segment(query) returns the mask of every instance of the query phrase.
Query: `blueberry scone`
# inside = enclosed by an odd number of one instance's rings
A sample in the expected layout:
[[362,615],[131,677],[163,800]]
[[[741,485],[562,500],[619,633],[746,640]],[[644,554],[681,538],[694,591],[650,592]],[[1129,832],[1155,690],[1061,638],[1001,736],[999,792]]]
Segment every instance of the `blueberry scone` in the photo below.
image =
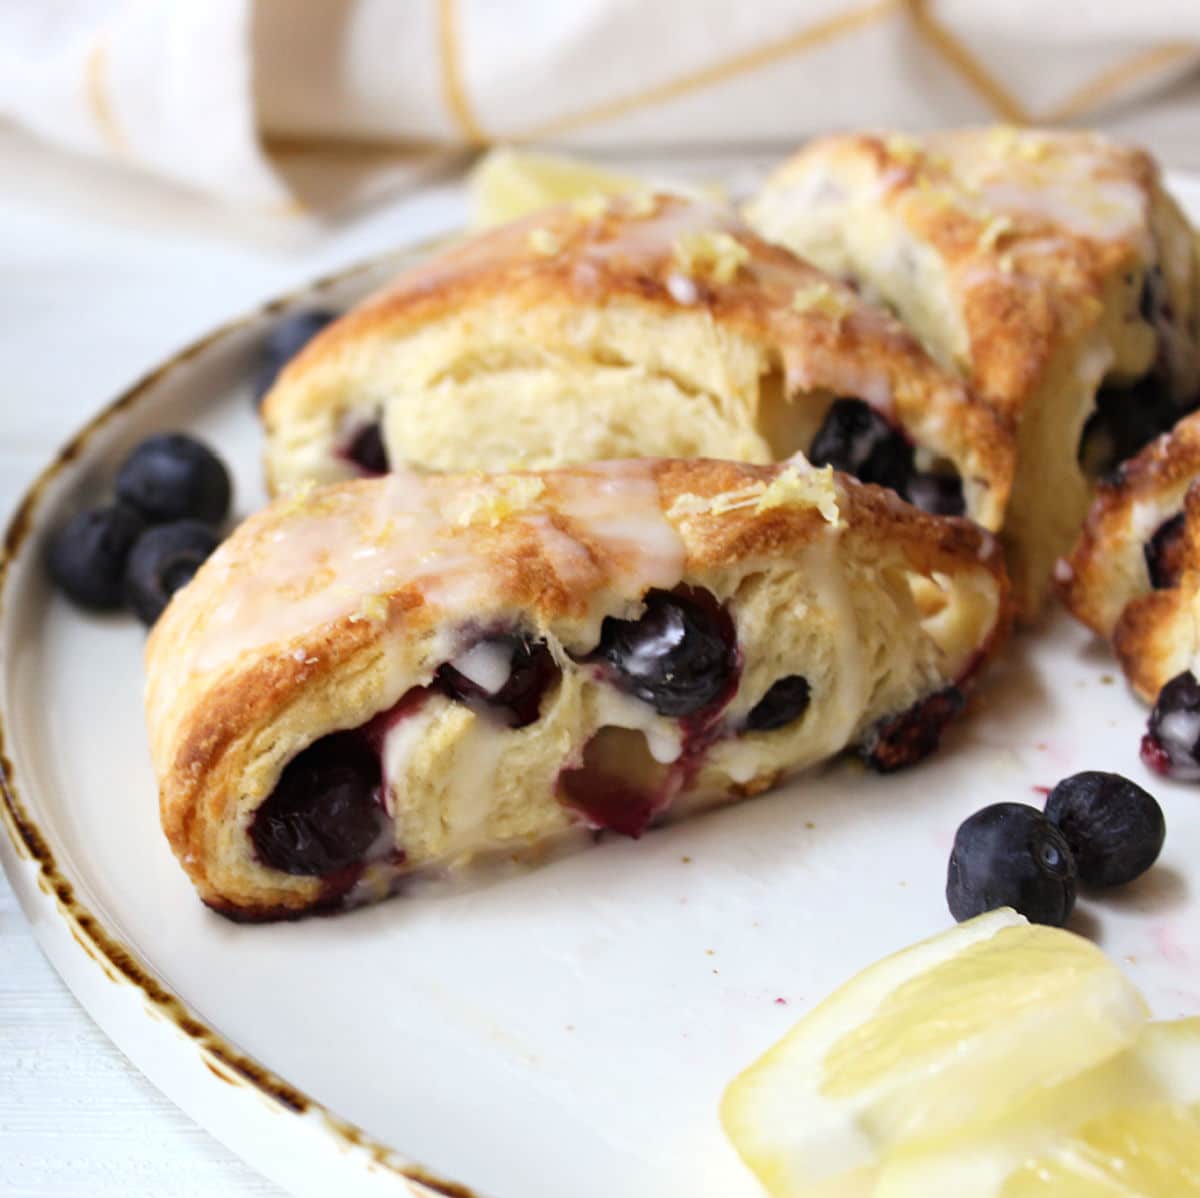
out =
[[1200,778],[1200,571],[1200,413],[1193,413],[1116,470],[1112,478],[1101,484],[1073,553],[1060,562],[1055,576],[1061,598],[1078,619],[1112,642],[1123,669],[1138,695],[1155,706],[1142,754],[1153,768],[1179,777]]
[[1017,442],[1015,476],[1003,530],[1019,608],[1031,615],[1042,601],[1056,559],[1070,547],[1087,508],[1093,481],[1200,403],[1200,275],[1194,233],[1162,185],[1156,165],[1146,153],[1088,134],[997,128],[946,132],[924,136],[840,135],[816,140],[778,169],[746,210],[755,229],[888,302],[941,363],[960,372],[998,415]]
[[419,476],[410,472],[333,485],[282,499],[243,524],[171,601],[147,648],[147,714],[165,832],[205,903],[236,918],[278,918],[381,898],[408,875],[451,870],[476,858],[532,857],[557,841],[605,829],[635,837],[654,823],[757,793],[850,747],[881,771],[899,768],[930,752],[1007,625],[1007,587],[998,542],[967,519],[928,516],[885,491],[801,462],[779,466],[638,459],[539,473]]
[[535,469],[633,456],[711,457],[769,464],[796,453],[894,489],[925,510],[970,515],[986,527],[997,528],[1011,482],[1013,450],[1000,421],[953,374],[939,367],[897,320],[784,250],[759,240],[728,211],[677,197],[642,195],[565,204],[468,240],[405,272],[383,291],[325,330],[284,371],[264,401],[268,479],[278,494],[306,480],[325,482],[404,466],[429,471]]

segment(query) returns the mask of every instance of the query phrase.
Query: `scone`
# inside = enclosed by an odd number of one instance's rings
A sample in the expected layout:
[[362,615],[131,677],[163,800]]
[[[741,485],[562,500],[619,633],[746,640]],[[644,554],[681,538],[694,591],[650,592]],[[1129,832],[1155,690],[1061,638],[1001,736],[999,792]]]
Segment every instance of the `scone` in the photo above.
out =
[[1200,523],[1194,531],[1185,527],[1185,502],[1200,474],[1200,412],[1181,419],[1172,432],[1157,439],[1100,483],[1085,523],[1073,549],[1056,568],[1057,589],[1067,608],[1081,621],[1104,638],[1112,638],[1123,612],[1132,600],[1150,591],[1172,588],[1179,582],[1189,539],[1200,534]]
[[146,706],[165,832],[205,903],[236,918],[276,918],[383,897],[407,875],[448,870],[479,857],[528,857],[571,835],[606,829],[636,837],[653,823],[752,795],[851,746],[882,771],[904,766],[930,752],[1007,625],[1007,585],[997,542],[969,520],[925,515],[888,492],[802,463],[779,466],[638,459],[537,474],[392,476],[334,485],[283,499],[244,523],[172,600],[148,641]]
[[939,361],[966,377],[1011,431],[1017,445],[1016,471],[1002,536],[1009,553],[1017,604],[1028,615],[1038,610],[1056,559],[1071,546],[1087,508],[1094,478],[1133,453],[1200,401],[1200,275],[1194,235],[1147,154],[1088,133],[1018,130],[1002,127],[931,134],[923,137],[848,134],[817,139],[777,170],[746,210],[754,228],[889,303]]
[[1116,470],[1113,478],[1101,484],[1080,537],[1072,553],[1060,563],[1056,575],[1060,596],[1075,616],[1099,634],[1111,639],[1120,664],[1136,692],[1154,706],[1149,734],[1143,743],[1143,757],[1152,768],[1177,777],[1200,779],[1200,553],[1200,414],[1195,412]]
[[264,403],[268,479],[277,494],[308,480],[326,482],[403,466],[429,471],[534,469],[633,456],[712,457],[768,464],[796,453],[894,489],[926,510],[968,515],[994,529],[1007,499],[1013,464],[1012,442],[990,409],[972,398],[960,379],[936,365],[898,321],[780,248],[762,242],[725,210],[677,197],[642,195],[565,204],[460,243],[415,267],[318,336],[284,371]]

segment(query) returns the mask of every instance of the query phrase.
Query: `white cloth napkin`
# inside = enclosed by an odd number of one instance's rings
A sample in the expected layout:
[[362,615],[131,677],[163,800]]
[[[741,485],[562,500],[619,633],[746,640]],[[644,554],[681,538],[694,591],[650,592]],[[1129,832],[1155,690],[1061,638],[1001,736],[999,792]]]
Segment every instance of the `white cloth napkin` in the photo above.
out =
[[967,122],[1096,123],[1149,144],[1172,164],[1200,166],[1200,0],[857,0],[171,0],[0,0],[0,116],[61,147],[117,161],[241,205],[282,212],[341,203],[415,178],[451,150],[500,142],[540,142],[589,149],[787,148],[816,131],[858,125],[916,128]]

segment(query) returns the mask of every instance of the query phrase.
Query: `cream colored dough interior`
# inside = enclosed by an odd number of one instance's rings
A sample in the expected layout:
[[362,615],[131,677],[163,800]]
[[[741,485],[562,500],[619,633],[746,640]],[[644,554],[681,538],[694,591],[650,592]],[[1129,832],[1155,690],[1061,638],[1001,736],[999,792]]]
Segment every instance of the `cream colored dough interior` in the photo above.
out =
[[497,300],[422,326],[407,335],[367,337],[344,356],[308,371],[302,396],[292,394],[286,419],[268,417],[268,467],[274,489],[284,492],[306,480],[329,481],[356,473],[336,452],[354,430],[381,416],[390,463],[442,471],[544,467],[631,456],[710,457],[762,463],[783,459],[810,443],[833,396],[821,391],[785,399],[781,370],[764,348],[701,311],[665,314],[628,302],[515,310]]

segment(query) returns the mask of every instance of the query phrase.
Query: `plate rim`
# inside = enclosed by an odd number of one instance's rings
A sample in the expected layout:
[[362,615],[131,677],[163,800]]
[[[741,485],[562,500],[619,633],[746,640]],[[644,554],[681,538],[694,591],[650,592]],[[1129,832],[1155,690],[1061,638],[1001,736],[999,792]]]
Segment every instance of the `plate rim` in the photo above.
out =
[[[176,1041],[197,1056],[213,1085],[244,1087],[266,1101],[264,1111],[287,1118],[286,1126],[296,1138],[306,1138],[312,1127],[341,1158],[351,1157],[366,1173],[382,1171],[393,1194],[396,1186],[420,1198],[479,1198],[468,1186],[425,1168],[341,1116],[240,1049],[198,1015],[78,895],[71,879],[60,869],[47,836],[20,795],[37,791],[18,779],[4,724],[9,695],[0,673],[0,824],[7,836],[0,838],[0,860],[32,932],[57,973],[81,1002],[87,1014],[146,1077],[147,1066],[78,991],[89,983],[73,969],[97,967],[105,980],[139,992],[147,1015],[157,1017],[180,1033]],[[97,434],[152,393],[163,380],[235,332],[353,278],[432,251],[453,239],[437,234],[359,260],[276,295],[215,326],[148,369],[103,406],[66,441],[21,493],[0,539],[0,630],[9,606],[17,561],[36,544],[36,517],[49,489],[84,452]],[[172,1092],[158,1084],[160,1091],[260,1173],[267,1173],[259,1159],[249,1159]],[[65,926],[76,960],[60,956],[47,933]]]

